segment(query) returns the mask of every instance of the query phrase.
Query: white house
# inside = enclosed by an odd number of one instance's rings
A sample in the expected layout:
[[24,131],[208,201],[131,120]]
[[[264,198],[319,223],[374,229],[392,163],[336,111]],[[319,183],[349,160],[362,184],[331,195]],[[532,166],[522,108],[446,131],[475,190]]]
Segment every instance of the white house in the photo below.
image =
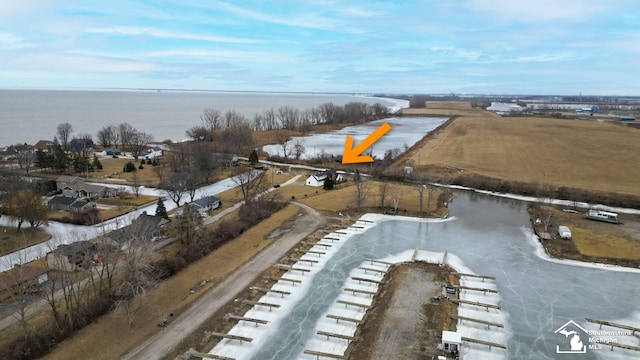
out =
[[333,178],[336,183],[344,181],[344,179],[341,174],[337,174],[336,170],[326,170],[312,175],[305,181],[305,185],[310,186],[316,187],[320,187],[324,186],[325,181],[329,176]]

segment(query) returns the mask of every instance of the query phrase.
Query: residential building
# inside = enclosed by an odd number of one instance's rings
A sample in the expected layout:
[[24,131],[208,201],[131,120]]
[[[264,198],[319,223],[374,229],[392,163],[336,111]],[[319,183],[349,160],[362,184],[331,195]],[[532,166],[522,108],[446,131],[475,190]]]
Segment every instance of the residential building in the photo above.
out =
[[89,184],[85,183],[83,179],[79,177],[65,176],[60,176],[56,181],[57,190],[61,192],[64,196],[76,198],[82,198],[97,199],[107,197],[113,197],[117,196],[117,189],[111,188],[103,185]]
[[49,268],[64,271],[77,271],[90,268],[97,261],[97,246],[93,243],[86,241],[79,241],[69,244],[60,245],[56,250],[47,253],[46,260]]
[[312,175],[305,181],[305,185],[315,187],[320,187],[324,186],[325,180],[329,177],[333,179],[337,183],[344,181],[343,175],[337,173],[336,170],[330,169]]
[[124,250],[136,244],[152,241],[156,238],[164,234],[168,229],[170,222],[171,221],[160,216],[149,215],[144,211],[139,217],[134,220],[131,224],[122,228],[111,232],[103,236],[100,240],[101,244],[107,245],[117,249]]

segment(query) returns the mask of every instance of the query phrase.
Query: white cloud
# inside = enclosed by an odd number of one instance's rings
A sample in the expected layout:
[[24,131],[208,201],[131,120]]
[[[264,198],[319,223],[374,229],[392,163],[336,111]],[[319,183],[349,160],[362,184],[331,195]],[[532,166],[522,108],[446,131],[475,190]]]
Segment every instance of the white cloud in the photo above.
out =
[[226,3],[218,3],[216,6],[217,9],[233,14],[240,17],[270,23],[288,26],[318,29],[333,29],[339,24],[334,20],[311,13],[300,14],[293,16],[280,17],[263,12],[256,11]]
[[493,15],[499,19],[513,20],[527,23],[539,21],[568,20],[575,20],[586,21],[616,7],[615,1],[587,0],[565,0],[561,1],[553,0],[493,0],[489,1],[483,0],[469,0],[464,6],[472,12],[479,11]]
[[242,44],[251,43],[257,43],[262,42],[259,40],[220,36],[168,31],[160,29],[141,27],[104,27],[102,28],[90,28],[84,31],[88,33],[93,33],[117,35],[140,36],[145,36],[169,39],[178,39],[213,42],[236,43]]
[[9,49],[9,50],[25,48],[34,46],[24,41],[24,39],[11,33],[5,32],[0,32],[0,49]]
[[190,49],[176,49],[155,51],[144,53],[142,56],[149,58],[180,57],[186,57],[195,58],[201,60],[208,60],[213,59],[229,61],[246,61],[264,63],[273,63],[280,64],[284,62],[293,62],[293,58],[285,54],[274,52],[250,51],[240,51],[220,49],[209,49],[194,48]]

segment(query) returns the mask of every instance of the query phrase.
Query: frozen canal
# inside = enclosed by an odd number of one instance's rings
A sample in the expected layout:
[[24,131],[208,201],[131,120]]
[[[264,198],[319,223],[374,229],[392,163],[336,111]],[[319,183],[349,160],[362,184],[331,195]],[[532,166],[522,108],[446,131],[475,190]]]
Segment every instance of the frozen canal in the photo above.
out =
[[[348,278],[368,258],[381,259],[393,257],[418,247],[429,252],[448,252],[452,258],[459,258],[467,268],[478,274],[493,276],[505,318],[507,335],[504,340],[508,350],[494,349],[490,352],[484,348],[481,355],[468,358],[549,359],[622,359],[637,358],[640,354],[622,349],[611,351],[606,345],[600,350],[587,349],[585,354],[558,354],[556,349],[568,346],[568,337],[555,332],[570,320],[588,330],[598,330],[597,326],[585,322],[586,317],[640,327],[640,271],[549,260],[539,252],[539,247],[532,238],[525,203],[515,200],[494,198],[480,194],[458,193],[458,197],[450,205],[452,218],[447,221],[425,222],[390,220],[381,222],[353,235],[347,241],[341,241],[332,255],[318,264],[315,274],[299,275],[303,283],[291,287],[295,292],[283,307],[272,311],[254,308],[250,316],[258,318],[263,314],[272,322],[267,326],[255,327],[251,325],[254,343],[242,345],[244,355],[232,354],[239,359],[310,359],[315,358],[301,353],[319,337],[316,333],[318,325],[339,297]],[[609,340],[640,347],[640,340],[637,333],[633,336],[627,334],[610,337]],[[225,356],[224,341],[211,352]],[[582,338],[585,345],[590,345],[585,334]],[[618,330],[605,326],[602,330]]]
[[[292,149],[297,140],[306,148],[302,158],[312,158],[324,153],[337,156],[343,153],[346,134],[351,135],[354,139],[354,145],[358,144],[383,123],[388,122],[393,128],[372,146],[373,156],[383,158],[386,151],[395,148],[404,151],[405,145],[410,147],[420,140],[427,134],[444,122],[447,118],[407,117],[394,117],[365,124],[346,127],[342,129],[315,135],[300,137],[294,137],[289,141],[287,146]],[[272,155],[283,155],[282,145],[268,145],[263,147],[263,150]],[[366,151],[367,155],[371,149]]]

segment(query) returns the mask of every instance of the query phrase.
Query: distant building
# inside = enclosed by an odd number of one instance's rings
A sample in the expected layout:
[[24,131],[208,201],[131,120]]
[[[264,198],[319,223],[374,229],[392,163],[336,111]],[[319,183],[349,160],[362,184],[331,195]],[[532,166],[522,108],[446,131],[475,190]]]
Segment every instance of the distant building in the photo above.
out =
[[117,189],[112,188],[102,185],[86,184],[82,178],[69,176],[61,176],[56,179],[56,188],[65,196],[75,198],[83,198],[96,199],[108,197],[115,197],[117,194]]
[[147,243],[164,234],[168,229],[170,222],[171,221],[160,216],[150,215],[144,212],[129,225],[111,232],[100,238],[100,243],[120,250],[125,250],[133,245]]
[[619,119],[619,121],[626,122],[632,122],[636,120],[636,118],[632,116],[620,116]]
[[37,152],[38,150],[46,153],[53,152],[54,144],[52,141],[46,140],[39,140],[34,146]]
[[237,155],[235,154],[219,153],[213,153],[212,156],[215,164],[219,167],[229,167],[238,166],[239,164],[239,160]]
[[324,186],[324,183],[327,178],[332,178],[337,183],[344,181],[344,179],[341,174],[338,174],[334,169],[329,169],[312,175],[305,180],[305,185],[315,187],[320,187]]
[[[208,211],[210,211],[218,208],[222,205],[221,200],[214,196],[207,196],[189,203],[189,205],[194,207],[201,215],[206,215]],[[181,216],[184,211],[184,206],[179,207],[174,213],[175,216]]]

